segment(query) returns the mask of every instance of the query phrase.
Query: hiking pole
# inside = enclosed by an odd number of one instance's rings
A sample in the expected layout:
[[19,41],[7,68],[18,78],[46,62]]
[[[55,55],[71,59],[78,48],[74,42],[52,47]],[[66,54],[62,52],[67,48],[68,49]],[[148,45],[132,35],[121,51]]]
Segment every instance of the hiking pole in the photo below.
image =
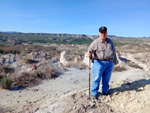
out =
[[89,100],[90,98],[90,76],[91,66],[90,57],[89,59]]

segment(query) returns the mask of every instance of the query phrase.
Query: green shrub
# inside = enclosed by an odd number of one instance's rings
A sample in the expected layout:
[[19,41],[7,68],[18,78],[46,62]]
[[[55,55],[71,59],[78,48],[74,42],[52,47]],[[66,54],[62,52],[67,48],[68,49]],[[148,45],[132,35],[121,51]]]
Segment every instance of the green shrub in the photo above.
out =
[[2,88],[5,89],[9,89],[11,86],[12,82],[11,78],[7,77],[3,77],[0,83]]

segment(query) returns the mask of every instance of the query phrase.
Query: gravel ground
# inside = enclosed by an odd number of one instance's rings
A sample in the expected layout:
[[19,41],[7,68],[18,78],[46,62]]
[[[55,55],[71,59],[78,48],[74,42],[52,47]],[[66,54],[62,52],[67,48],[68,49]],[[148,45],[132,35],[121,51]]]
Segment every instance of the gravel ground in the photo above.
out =
[[[44,109],[46,109],[50,110],[50,108],[46,107],[54,103],[61,98],[65,97],[71,94],[78,92],[82,90],[87,90],[88,88],[88,81],[89,71],[88,69],[84,70],[80,70],[72,68],[70,68],[69,71],[68,71],[64,73],[60,76],[56,78],[51,80],[47,80],[43,81],[43,83],[37,86],[30,88],[23,89],[17,90],[13,90],[9,91],[7,90],[1,89],[0,97],[1,101],[0,100],[0,105],[3,110],[3,112],[12,112],[16,113],[27,112],[37,112],[42,109],[44,110],[41,112],[45,113]],[[111,81],[110,84],[111,86],[111,83],[121,81],[128,81],[140,79],[145,79],[150,78],[150,75],[146,72],[142,70],[138,69],[130,68],[129,70],[122,72],[114,72],[112,75]]]

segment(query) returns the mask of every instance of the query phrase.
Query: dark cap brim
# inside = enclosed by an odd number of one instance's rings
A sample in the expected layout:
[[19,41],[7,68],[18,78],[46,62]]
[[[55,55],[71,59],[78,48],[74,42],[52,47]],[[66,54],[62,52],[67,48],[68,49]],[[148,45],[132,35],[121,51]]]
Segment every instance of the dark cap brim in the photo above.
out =
[[104,29],[102,30],[99,31],[101,32],[108,32]]

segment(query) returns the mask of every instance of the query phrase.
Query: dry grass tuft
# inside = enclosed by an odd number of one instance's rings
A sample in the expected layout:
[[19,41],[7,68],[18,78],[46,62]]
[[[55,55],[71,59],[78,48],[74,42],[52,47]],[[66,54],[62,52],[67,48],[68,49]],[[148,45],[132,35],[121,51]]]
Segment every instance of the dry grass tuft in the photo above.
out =
[[3,66],[3,72],[6,73],[12,72],[12,68],[11,68],[8,66]]
[[126,67],[114,66],[113,71],[113,72],[117,72],[126,71],[127,70]]
[[130,67],[137,68],[142,70],[144,69],[140,66],[132,62],[127,62],[127,63]]
[[13,72],[14,70],[10,67],[6,65],[2,66],[0,66],[0,74],[4,73],[2,74],[4,74]]
[[24,87],[30,87],[35,86],[41,83],[42,80],[46,79],[50,79],[56,77],[56,73],[54,68],[52,67],[47,68],[41,69],[41,71],[37,70],[33,72],[25,72],[20,75],[19,76],[14,74],[12,75],[11,76],[13,82],[13,86]]
[[14,75],[12,79],[13,83],[13,86],[24,87],[31,87],[39,84],[40,81],[39,80],[37,77],[37,76],[32,75],[31,73],[25,72],[26,73],[22,73],[21,76],[17,76],[17,74],[14,78]]
[[38,62],[29,58],[25,58],[24,61],[26,64],[29,64],[35,63]]
[[54,67],[49,67],[42,69],[42,73],[45,75],[45,79],[48,79],[56,77],[56,69],[55,71]]

